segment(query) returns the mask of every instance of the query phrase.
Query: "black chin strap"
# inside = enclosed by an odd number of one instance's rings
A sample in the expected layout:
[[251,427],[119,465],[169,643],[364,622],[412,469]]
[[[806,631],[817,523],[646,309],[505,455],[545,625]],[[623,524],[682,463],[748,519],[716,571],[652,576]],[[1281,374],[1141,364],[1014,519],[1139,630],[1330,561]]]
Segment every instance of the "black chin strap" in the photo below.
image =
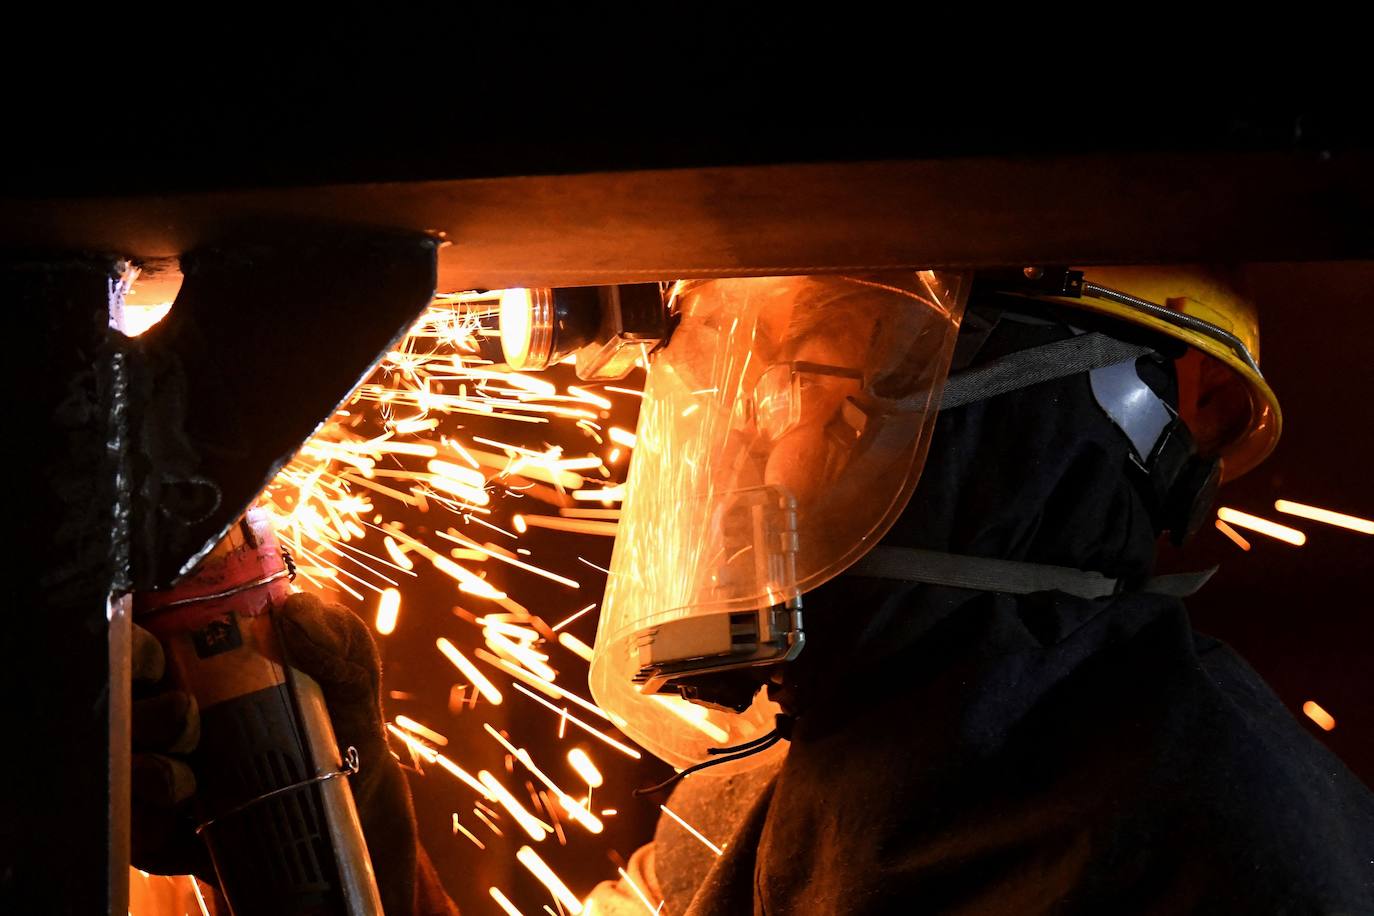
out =
[[658,792],[675,784],[687,776],[713,766],[745,758],[762,752],[784,739],[790,740],[795,717],[780,712],[775,718],[775,728],[768,733],[744,744],[729,747],[708,749],[707,754],[716,755],[716,759],[697,764],[684,770],[653,786],[634,790],[633,797],[640,797]]

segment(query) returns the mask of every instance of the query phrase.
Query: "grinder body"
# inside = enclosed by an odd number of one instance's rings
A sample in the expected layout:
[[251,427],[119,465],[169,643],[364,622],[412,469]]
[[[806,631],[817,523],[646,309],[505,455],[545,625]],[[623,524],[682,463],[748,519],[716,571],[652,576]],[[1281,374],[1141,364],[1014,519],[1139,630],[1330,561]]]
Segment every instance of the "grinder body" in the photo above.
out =
[[383,912],[344,765],[318,683],[289,664],[278,637],[276,613],[290,591],[286,559],[263,511],[253,508],[189,576],[170,590],[136,595],[134,619],[162,642],[172,683],[194,696],[201,711],[201,739],[191,761],[197,780],[195,804],[201,839],[206,842],[223,893],[234,914],[353,916]]

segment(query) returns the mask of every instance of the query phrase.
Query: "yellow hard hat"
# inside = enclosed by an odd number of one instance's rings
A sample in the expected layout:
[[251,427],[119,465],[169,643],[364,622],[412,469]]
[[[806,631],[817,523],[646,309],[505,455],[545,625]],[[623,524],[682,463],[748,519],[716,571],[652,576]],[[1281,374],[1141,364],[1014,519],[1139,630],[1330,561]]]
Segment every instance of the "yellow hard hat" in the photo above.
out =
[[1223,269],[1197,266],[1114,266],[1074,268],[1083,273],[1081,297],[1040,296],[1045,300],[1119,319],[1188,344],[1188,353],[1176,362],[1179,387],[1179,410],[1203,455],[1220,457],[1223,482],[1235,479],[1259,465],[1273,451],[1281,432],[1282,418],[1278,400],[1259,370],[1259,331],[1257,311],[1238,283]]

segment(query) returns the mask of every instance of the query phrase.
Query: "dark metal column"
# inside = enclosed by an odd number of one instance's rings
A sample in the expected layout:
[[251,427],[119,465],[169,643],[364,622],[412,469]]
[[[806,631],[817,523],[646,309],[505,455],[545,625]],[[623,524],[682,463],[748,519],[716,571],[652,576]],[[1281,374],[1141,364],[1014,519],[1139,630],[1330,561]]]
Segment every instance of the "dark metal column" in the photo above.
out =
[[0,911],[92,914],[125,909],[128,850],[128,696],[110,689],[112,671],[127,682],[128,618],[113,612],[112,596],[127,586],[129,497],[127,407],[128,357],[122,337],[110,330],[111,310],[119,302],[121,264],[111,257],[15,260],[0,263],[0,283],[11,334],[5,349],[20,369],[11,385],[7,451],[23,460],[11,479],[13,547],[1,665],[15,681],[7,692],[6,769],[13,774],[5,786]]
[[10,541],[5,627],[0,632],[0,671],[5,672],[3,808],[0,812],[0,913],[125,913],[129,850],[129,589],[165,586],[219,539],[288,458],[429,302],[434,290],[436,240],[416,235],[337,234],[316,229],[295,238],[203,250],[182,258],[185,282],[171,316],[157,332],[134,342],[111,329],[111,314],[120,308],[122,260],[95,256],[0,258],[11,379],[4,447],[21,465],[9,476]]

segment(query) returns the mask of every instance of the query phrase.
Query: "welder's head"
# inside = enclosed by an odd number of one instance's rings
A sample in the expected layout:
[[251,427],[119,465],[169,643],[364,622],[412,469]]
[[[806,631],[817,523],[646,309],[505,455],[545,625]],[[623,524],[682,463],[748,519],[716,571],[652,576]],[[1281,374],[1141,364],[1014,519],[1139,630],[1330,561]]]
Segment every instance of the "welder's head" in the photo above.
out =
[[801,511],[807,511],[840,485],[851,459],[865,448],[877,447],[877,422],[897,412],[903,398],[930,391],[942,373],[931,366],[943,358],[942,348],[952,327],[947,318],[938,326],[940,341],[927,340],[934,349],[917,357],[916,337],[932,330],[916,307],[891,297],[895,293],[851,279],[843,282],[799,279],[788,292],[792,303],[785,328],[776,335],[778,350],[770,357],[761,355],[751,368],[753,394],[742,417],[764,451],[763,484],[790,493]]
[[[968,289],[965,275],[923,271],[878,276],[753,278],[680,283],[673,291],[678,324],[668,345],[652,357],[593,665],[593,692],[637,740],[674,763],[697,758],[713,743],[749,739],[771,719],[753,684],[714,676],[744,668],[760,669],[794,657],[801,648],[800,595],[835,575],[864,553],[906,503],[921,466]],[[712,709],[693,709],[684,698]]]
[[[1046,339],[1084,337],[1095,324],[1136,330],[1146,353],[1091,362],[1092,347],[1081,348],[1082,365],[1013,367],[1010,379],[965,371],[944,391],[972,279],[968,274],[928,271],[854,277],[787,277],[683,282],[671,291],[678,324],[668,344],[652,356],[623,511],[597,637],[590,684],[597,701],[641,744],[678,767],[702,761],[712,746],[745,743],[771,729],[773,708],[759,688],[770,670],[795,658],[802,648],[801,597],[845,571],[879,541],[903,512],[920,476],[942,393],[980,400],[1033,385],[1047,374],[1087,376],[1095,422],[1122,441],[1122,476],[1137,466],[1146,487],[1156,487],[1163,527],[1178,532],[1194,524],[1219,477],[1248,469],[1273,445],[1279,414],[1252,358],[1253,322],[1209,287],[1209,306],[1200,306],[1186,272],[1173,277],[1181,292],[1162,305],[1085,281],[1081,273],[1063,270],[1050,277],[1029,271],[980,279],[975,301],[1001,301],[989,311],[1033,314],[1042,306],[1059,329]],[[962,371],[977,348],[975,328],[959,340]],[[1183,354],[1202,354],[1197,366],[1179,358]]]

